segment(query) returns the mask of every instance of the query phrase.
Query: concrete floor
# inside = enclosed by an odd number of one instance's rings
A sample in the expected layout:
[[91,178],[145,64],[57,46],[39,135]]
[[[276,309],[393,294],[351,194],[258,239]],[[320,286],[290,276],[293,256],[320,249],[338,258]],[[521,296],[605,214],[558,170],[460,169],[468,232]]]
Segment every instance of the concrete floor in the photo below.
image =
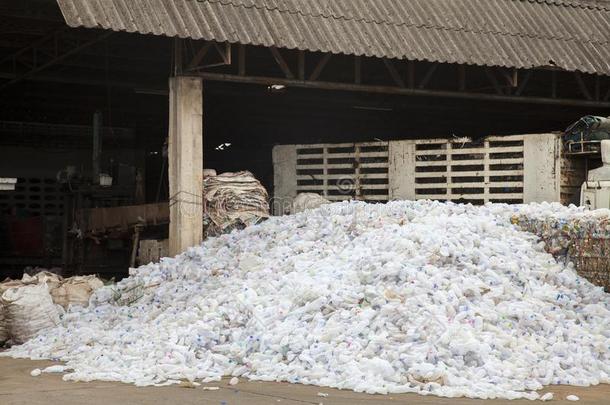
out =
[[[325,388],[278,383],[242,382],[233,387],[228,385],[228,380],[208,385],[220,387],[219,391],[205,391],[200,387],[194,389],[175,386],[158,388],[139,388],[126,384],[101,382],[83,383],[64,382],[58,374],[44,374],[38,377],[30,377],[30,371],[35,368],[42,368],[54,363],[0,358],[0,405],[7,405],[83,405],[110,405],[114,404],[139,405],[179,404],[183,405],[200,404],[231,405],[290,405],[303,404],[346,405],[431,404],[474,405],[485,403],[480,400],[438,398],[411,394],[401,395],[375,396]],[[554,392],[555,398],[552,403],[573,403],[564,399],[567,395],[574,394],[582,398],[577,404],[604,405],[610,404],[610,384],[587,388],[554,386],[542,392]],[[496,405],[532,405],[530,400],[496,400],[487,402]],[[327,393],[328,397],[317,396],[320,392]]]

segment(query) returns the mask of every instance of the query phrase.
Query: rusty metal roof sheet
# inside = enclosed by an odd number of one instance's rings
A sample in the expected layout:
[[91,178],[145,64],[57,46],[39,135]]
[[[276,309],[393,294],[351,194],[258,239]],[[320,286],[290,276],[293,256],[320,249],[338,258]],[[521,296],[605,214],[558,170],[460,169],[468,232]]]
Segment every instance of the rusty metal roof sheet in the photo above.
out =
[[554,66],[567,70],[610,75],[610,0],[57,0],[69,26],[95,28],[188,38],[326,52],[426,61],[522,68]]

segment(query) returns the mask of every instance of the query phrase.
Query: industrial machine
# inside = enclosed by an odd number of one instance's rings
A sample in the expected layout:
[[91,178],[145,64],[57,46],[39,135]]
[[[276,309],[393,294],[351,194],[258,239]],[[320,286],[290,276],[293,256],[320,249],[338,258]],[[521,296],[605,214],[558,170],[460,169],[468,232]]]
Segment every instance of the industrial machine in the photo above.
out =
[[565,150],[568,155],[575,155],[584,154],[582,155],[596,154],[600,152],[600,145],[603,140],[610,140],[610,117],[604,117],[587,115],[583,117],[566,129],[563,136],[564,140]]
[[588,171],[587,179],[583,184],[581,190],[581,205],[585,206],[591,209],[598,209],[603,208],[610,209],[610,140],[601,140],[601,151],[602,167]]

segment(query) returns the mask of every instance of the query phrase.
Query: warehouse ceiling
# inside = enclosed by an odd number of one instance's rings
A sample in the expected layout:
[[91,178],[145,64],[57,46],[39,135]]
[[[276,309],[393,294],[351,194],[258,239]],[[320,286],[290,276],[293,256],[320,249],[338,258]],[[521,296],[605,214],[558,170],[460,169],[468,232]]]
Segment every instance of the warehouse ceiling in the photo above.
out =
[[[271,148],[274,144],[418,137],[478,136],[492,134],[525,133],[560,130],[581,116],[587,114],[610,115],[609,109],[480,101],[307,89],[288,87],[280,91],[273,91],[266,85],[213,82],[204,83],[204,112],[206,165],[223,170],[251,169],[270,186],[272,182]],[[102,110],[106,125],[135,129],[140,146],[151,153],[159,153],[167,133],[167,79],[171,74],[174,43],[171,38],[89,29],[67,28],[55,0],[26,0],[0,3],[0,120],[90,125],[93,111]],[[265,48],[249,48],[248,70],[281,73]],[[393,82],[380,59],[370,58],[363,62],[365,76],[371,83],[384,84]],[[353,68],[345,58],[331,59],[322,76],[333,78],[352,74]],[[455,65],[441,64],[428,85],[434,89],[455,81],[453,70]],[[556,90],[570,97],[578,97],[579,88],[574,76],[558,72],[560,86]],[[525,91],[546,92],[551,82],[552,72],[541,72]],[[202,47],[201,41],[186,41],[184,47],[190,57]],[[425,79],[430,66],[422,62],[415,73],[415,79],[419,82]],[[493,91],[490,84],[472,80],[469,85]],[[221,143],[231,143],[232,147],[221,151],[214,150]],[[9,142],[8,135],[0,134],[0,143]],[[589,89],[594,90],[595,82],[585,82]],[[315,66],[317,54],[307,60]],[[283,53],[290,63],[294,55]],[[210,71],[222,71],[223,65]]]

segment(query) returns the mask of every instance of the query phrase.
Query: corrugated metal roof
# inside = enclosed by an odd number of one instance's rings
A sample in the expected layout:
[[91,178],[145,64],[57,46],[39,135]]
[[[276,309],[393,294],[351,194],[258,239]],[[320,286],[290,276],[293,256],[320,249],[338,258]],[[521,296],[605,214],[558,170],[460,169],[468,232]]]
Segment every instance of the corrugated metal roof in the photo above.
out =
[[159,35],[315,51],[426,61],[524,68],[556,66],[566,70],[610,75],[610,0],[57,0],[68,25]]

